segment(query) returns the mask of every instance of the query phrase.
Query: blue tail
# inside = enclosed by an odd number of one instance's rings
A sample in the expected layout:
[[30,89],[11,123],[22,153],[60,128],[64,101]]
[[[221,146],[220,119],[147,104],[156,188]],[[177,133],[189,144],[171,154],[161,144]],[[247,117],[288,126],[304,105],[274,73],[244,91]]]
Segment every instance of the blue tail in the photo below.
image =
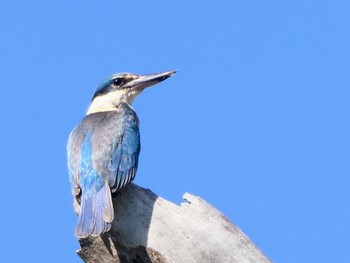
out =
[[111,222],[113,221],[114,215],[110,189],[109,189],[108,185],[104,185],[100,190],[93,194],[88,195],[84,195],[83,191],[81,198],[81,209],[75,231],[75,235],[79,238],[85,238],[90,235],[94,236],[98,236],[102,233],[109,231],[111,227]]

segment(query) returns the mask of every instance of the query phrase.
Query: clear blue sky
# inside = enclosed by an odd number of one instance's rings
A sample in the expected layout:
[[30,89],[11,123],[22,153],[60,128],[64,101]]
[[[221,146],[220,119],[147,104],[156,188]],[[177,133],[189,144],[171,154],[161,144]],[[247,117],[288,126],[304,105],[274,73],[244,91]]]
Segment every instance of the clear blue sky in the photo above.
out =
[[1,81],[0,98],[2,127],[0,132],[1,148],[1,218],[0,258],[5,262],[75,262],[81,262],[75,252],[79,246],[73,234],[76,219],[73,209],[66,165],[66,142],[70,131],[83,117],[95,89],[101,80],[112,73],[127,71],[141,74],[175,69],[179,72],[169,80],[144,92],[133,104],[141,120],[142,151],[136,183],[175,203],[180,204],[184,191],[199,195],[220,210],[246,233],[266,255],[276,262],[347,262],[350,257],[350,120],[350,1],[276,1],[225,0],[221,1],[82,1],[25,1],[1,0],[0,5],[0,71]]

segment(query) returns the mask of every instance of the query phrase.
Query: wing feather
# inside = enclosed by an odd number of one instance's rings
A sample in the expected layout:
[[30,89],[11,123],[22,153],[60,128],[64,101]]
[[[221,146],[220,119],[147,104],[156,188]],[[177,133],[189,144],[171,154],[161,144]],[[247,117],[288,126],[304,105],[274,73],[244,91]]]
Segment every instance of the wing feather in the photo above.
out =
[[119,111],[109,113],[108,116],[101,120],[94,129],[92,137],[92,142],[94,150],[93,155],[93,160],[94,166],[102,177],[107,180],[112,192],[117,191],[124,187],[134,179],[138,164],[138,159],[140,151],[140,137],[138,123],[138,119],[136,115],[130,107],[127,105]]
[[140,138],[138,126],[138,123],[136,121],[127,123],[124,127],[123,133],[120,138],[117,145],[115,145],[114,150],[109,167],[111,174],[109,180],[110,186],[113,190],[117,191],[121,189],[127,185],[134,179],[138,165],[138,160],[140,149]]

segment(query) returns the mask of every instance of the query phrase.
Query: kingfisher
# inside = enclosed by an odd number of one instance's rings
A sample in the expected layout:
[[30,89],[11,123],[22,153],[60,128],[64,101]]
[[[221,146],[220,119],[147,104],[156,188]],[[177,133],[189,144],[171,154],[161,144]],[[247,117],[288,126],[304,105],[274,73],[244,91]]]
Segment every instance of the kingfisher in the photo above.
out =
[[89,236],[97,236],[110,230],[114,215],[112,199],[112,194],[119,191],[132,182],[136,174],[141,146],[140,141],[139,120],[132,106],[134,99],[143,92],[145,88],[156,84],[174,75],[177,72],[173,70],[164,72],[145,75],[138,75],[130,73],[121,73],[115,74],[104,80],[96,89],[85,117],[73,130],[70,134],[67,147],[68,167],[72,193],[74,197],[73,205],[75,211],[78,216],[75,234],[78,238],[85,238]]

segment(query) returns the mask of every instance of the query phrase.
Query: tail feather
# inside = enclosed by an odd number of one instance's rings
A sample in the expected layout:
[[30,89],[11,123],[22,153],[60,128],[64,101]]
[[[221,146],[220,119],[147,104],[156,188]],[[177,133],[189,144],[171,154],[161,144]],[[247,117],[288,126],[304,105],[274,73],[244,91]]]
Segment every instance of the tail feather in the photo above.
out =
[[79,238],[85,238],[90,235],[94,236],[98,236],[102,233],[109,231],[111,227],[111,223],[114,218],[114,214],[111,193],[108,185],[106,183],[98,192],[92,195],[84,196],[84,193],[82,193],[81,202],[81,211],[78,217],[78,220],[75,231],[75,235]]

